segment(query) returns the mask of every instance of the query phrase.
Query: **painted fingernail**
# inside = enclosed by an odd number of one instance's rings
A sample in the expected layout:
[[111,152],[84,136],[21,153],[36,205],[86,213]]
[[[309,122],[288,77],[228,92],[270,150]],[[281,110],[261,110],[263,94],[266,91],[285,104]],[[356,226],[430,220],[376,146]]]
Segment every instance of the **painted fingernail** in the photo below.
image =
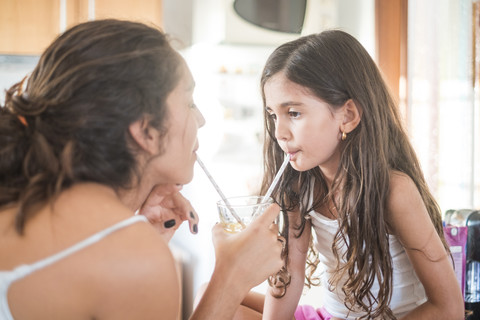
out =
[[175,219],[170,219],[172,220],[169,220],[164,223],[164,227],[166,228],[170,228],[174,226],[175,226],[176,222]]
[[195,216],[193,212],[191,210],[190,213],[190,217],[193,219],[195,219]]
[[192,228],[194,233],[196,233],[194,234],[198,233],[198,228],[197,224],[194,224]]

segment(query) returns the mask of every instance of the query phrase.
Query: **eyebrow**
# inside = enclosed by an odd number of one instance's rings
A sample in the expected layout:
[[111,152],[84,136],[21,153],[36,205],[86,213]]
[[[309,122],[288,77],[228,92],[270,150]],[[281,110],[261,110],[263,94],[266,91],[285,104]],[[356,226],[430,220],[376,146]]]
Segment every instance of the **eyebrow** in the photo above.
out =
[[[291,106],[300,106],[304,105],[303,103],[291,101],[287,101],[280,104],[280,108],[285,108]],[[271,111],[273,110],[269,107],[267,106],[265,107],[266,111]]]

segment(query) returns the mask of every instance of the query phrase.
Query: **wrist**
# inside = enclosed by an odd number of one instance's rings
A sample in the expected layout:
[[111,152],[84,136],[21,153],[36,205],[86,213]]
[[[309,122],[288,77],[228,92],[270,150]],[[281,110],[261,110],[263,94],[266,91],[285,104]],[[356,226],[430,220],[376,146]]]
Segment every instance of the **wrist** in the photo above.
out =
[[217,261],[215,265],[214,271],[212,276],[211,281],[216,283],[224,289],[231,299],[235,299],[239,303],[243,300],[244,296],[248,293],[252,286],[248,282],[242,275],[243,273],[235,268],[234,264],[230,263],[222,263],[222,261]]
[[190,320],[231,319],[234,315],[246,294],[239,284],[242,281],[235,280],[234,273],[236,272],[229,271],[227,267],[223,267],[217,263],[207,288],[192,316]]

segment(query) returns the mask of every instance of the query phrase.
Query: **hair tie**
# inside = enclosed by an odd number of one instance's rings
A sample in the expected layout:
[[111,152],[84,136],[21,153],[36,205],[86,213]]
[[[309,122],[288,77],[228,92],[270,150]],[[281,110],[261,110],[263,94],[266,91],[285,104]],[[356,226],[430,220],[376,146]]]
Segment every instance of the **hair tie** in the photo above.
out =
[[18,120],[26,127],[28,127],[28,124],[25,117],[21,115],[17,115]]

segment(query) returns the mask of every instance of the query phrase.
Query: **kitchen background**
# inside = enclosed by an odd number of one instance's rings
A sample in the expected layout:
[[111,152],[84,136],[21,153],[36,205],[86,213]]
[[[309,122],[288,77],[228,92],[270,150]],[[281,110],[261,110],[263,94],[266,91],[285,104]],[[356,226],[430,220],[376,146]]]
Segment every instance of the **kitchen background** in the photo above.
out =
[[[263,29],[243,20],[233,9],[233,0],[39,0],[0,0],[0,89],[6,89],[30,72],[38,60],[38,55],[53,38],[74,22],[109,17],[125,18],[156,23],[173,36],[173,42],[187,61],[196,80],[195,99],[207,122],[199,132],[200,148],[198,153],[227,196],[257,193],[262,173],[262,106],[259,88],[259,76],[264,63],[275,47],[301,35]],[[382,68],[398,100],[411,138],[419,157],[429,185],[437,198],[443,212],[449,209],[473,208],[480,209],[480,117],[478,93],[479,65],[479,3],[475,0],[308,0],[293,2],[307,4],[301,34],[316,32],[329,28],[340,28],[356,36]],[[182,190],[200,215],[199,234],[191,235],[186,226],[182,226],[171,241],[171,246],[181,264],[184,290],[184,318],[190,314],[194,297],[200,285],[208,281],[213,269],[214,255],[210,231],[213,225],[218,221],[215,203],[219,197],[200,168],[196,166],[194,180]],[[394,36],[379,17],[378,12],[398,4],[402,12],[393,14],[401,17],[400,44],[394,42]],[[386,50],[397,52],[398,73],[393,72],[380,61]],[[291,1],[282,0],[260,0],[251,2],[272,2],[274,12],[299,13],[290,7],[282,12]],[[315,289],[305,291],[302,302],[319,305],[321,298]],[[261,292],[267,288],[265,283],[254,289]]]

